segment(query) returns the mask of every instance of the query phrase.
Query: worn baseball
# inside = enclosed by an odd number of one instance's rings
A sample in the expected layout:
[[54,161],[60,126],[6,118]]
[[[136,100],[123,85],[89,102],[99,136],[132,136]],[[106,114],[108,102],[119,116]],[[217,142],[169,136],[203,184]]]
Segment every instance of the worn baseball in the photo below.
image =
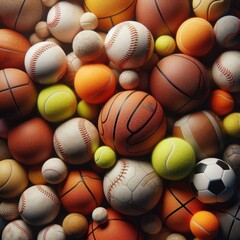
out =
[[105,47],[107,55],[112,62],[120,68],[125,69],[135,69],[144,65],[150,58],[153,52],[154,48],[154,42],[153,37],[150,31],[142,24],[138,22],[134,21],[125,21],[118,24],[111,29],[107,34],[105,41]]
[[212,75],[213,79],[217,86],[223,90],[230,92],[239,92],[240,90],[240,51],[227,51],[220,54],[220,55],[215,61],[212,67]]
[[63,228],[58,224],[51,224],[45,227],[41,230],[40,231],[37,236],[37,240],[66,240],[66,237]]
[[82,28],[80,24],[80,18],[84,11],[81,6],[77,3],[76,2],[60,1],[50,8],[50,9],[47,16],[47,20],[48,28],[52,35],[57,39],[62,42],[67,43],[71,43],[73,39],[78,32],[82,30]]
[[103,224],[107,222],[108,218],[108,214],[107,209],[106,209],[103,207],[98,207],[94,209],[92,213],[92,217],[93,221],[94,221],[98,224]]
[[85,12],[80,18],[80,23],[81,27],[85,30],[95,30],[97,28],[98,24],[98,19],[96,15],[94,13],[90,12]]
[[61,47],[56,44],[52,42],[40,42],[30,47],[26,54],[24,64],[25,62],[25,68],[28,74],[32,80],[41,84],[52,84],[57,82],[61,79],[65,72],[67,68],[67,58],[65,53]]
[[57,195],[51,187],[44,185],[33,185],[25,190],[20,197],[19,202],[18,208],[21,218],[27,223],[34,226],[42,226],[47,224],[54,220],[57,216],[60,210],[61,205]]

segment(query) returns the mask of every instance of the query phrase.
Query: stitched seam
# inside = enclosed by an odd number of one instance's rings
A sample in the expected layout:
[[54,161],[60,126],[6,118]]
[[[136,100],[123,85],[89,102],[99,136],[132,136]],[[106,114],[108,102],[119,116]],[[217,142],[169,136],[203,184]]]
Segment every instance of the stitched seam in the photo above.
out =
[[47,235],[50,229],[53,225],[51,225],[47,227],[44,231],[43,236],[43,240],[47,240]]
[[64,152],[64,149],[60,142],[60,141],[57,137],[55,133],[54,136],[54,143],[56,146],[58,151],[59,151],[63,160],[64,158],[65,160],[66,156]]
[[18,208],[20,214],[21,214],[25,211],[26,207],[26,201],[24,193],[21,195],[21,205],[19,206],[19,210]]
[[53,203],[57,205],[59,205],[59,201],[56,196],[49,191],[45,190],[42,186],[38,185],[37,188],[38,190],[48,198],[51,200],[52,200]]
[[51,22],[48,23],[48,25],[50,28],[54,28],[55,27],[59,24],[61,16],[61,12],[60,5],[58,2],[54,7],[55,13],[54,17]]
[[29,240],[31,240],[31,236],[27,230],[20,225],[15,221],[13,222],[12,222],[14,226],[20,230],[20,231],[24,233]]
[[147,42],[146,55],[144,63],[145,62],[149,59],[151,53],[151,49],[152,37],[151,33],[148,29],[147,31]]

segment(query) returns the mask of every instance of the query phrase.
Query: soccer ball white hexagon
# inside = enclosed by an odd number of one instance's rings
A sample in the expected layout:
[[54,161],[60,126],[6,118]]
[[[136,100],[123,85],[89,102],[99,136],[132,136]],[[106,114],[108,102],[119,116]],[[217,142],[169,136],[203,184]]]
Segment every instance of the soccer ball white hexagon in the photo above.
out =
[[123,214],[128,215],[134,216],[139,215],[146,213],[156,206],[161,197],[163,188],[161,179],[157,173],[154,170],[151,163],[144,161],[122,158],[117,161],[116,165],[105,174],[103,182],[104,193],[107,200],[110,205],[116,210]]
[[191,187],[194,194],[201,202],[206,203],[220,203],[228,201],[232,197],[235,192],[236,184],[236,176],[234,172],[230,166],[224,161],[220,159],[216,158],[206,158],[197,163],[194,169],[194,172],[191,178]]

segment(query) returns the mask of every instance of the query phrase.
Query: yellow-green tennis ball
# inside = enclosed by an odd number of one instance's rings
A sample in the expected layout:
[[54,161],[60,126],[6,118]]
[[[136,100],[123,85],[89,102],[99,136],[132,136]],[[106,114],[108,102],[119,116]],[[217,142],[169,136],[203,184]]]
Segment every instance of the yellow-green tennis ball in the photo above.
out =
[[170,137],[164,139],[157,144],[153,150],[152,155],[152,164],[156,172],[162,177],[169,180],[177,180],[182,179],[189,175],[192,171],[195,165],[196,158],[195,153],[191,145],[186,141],[180,138],[174,137]]
[[240,137],[240,112],[233,112],[235,113],[231,113],[228,115],[223,119],[223,125],[226,132],[229,136],[236,137]]
[[116,155],[115,151],[111,148],[107,146],[101,146],[95,151],[94,158],[96,165],[101,168],[109,168],[115,165],[116,161]]
[[168,35],[163,35],[159,37],[158,37],[155,42],[155,49],[156,53],[157,53],[162,56],[167,56],[171,54],[175,51],[176,47],[176,43],[173,37],[172,37]]
[[40,91],[38,98],[37,104],[39,112],[43,118],[50,122],[59,122],[67,119],[71,117],[76,111],[77,104],[77,100],[75,95],[73,91],[67,86],[63,84],[58,84],[47,87]]
[[94,104],[87,103],[86,101],[82,100],[78,103],[77,108],[77,112],[79,116],[86,119],[91,121],[92,120],[98,115],[99,110],[98,105]]

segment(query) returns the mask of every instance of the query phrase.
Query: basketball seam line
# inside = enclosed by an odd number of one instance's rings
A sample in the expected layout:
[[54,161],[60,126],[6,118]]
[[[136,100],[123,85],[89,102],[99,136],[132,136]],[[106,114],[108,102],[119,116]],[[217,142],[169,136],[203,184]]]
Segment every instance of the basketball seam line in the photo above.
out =
[[15,221],[13,222],[12,222],[15,227],[17,228],[26,235],[26,237],[30,240],[32,239],[30,235],[27,230],[22,227]]
[[233,227],[234,223],[236,219],[236,217],[239,211],[240,211],[240,207],[239,205],[238,209],[233,217],[233,218],[228,234],[228,240],[230,237],[231,231]]
[[61,16],[61,11],[60,4],[58,3],[54,6],[55,14],[55,15],[51,22],[47,23],[48,27],[53,28],[57,26],[59,24]]
[[26,2],[26,0],[23,0],[23,1],[17,15],[16,19],[14,23],[14,28],[16,31],[16,25],[17,27],[18,20],[21,14],[23,8]]
[[[13,87],[10,88],[12,89],[16,89],[20,87],[27,86],[29,86],[27,85],[31,82],[30,81],[27,83],[23,84]],[[8,91],[10,89],[8,88],[0,90],[0,94],[2,92]]]
[[38,190],[53,202],[54,204],[59,205],[59,201],[57,197],[53,194],[50,192],[46,190],[42,187],[39,185],[37,187]]
[[61,195],[59,193],[60,200],[62,198],[70,192],[81,183],[81,180],[79,180],[75,185],[70,188],[65,192]]

